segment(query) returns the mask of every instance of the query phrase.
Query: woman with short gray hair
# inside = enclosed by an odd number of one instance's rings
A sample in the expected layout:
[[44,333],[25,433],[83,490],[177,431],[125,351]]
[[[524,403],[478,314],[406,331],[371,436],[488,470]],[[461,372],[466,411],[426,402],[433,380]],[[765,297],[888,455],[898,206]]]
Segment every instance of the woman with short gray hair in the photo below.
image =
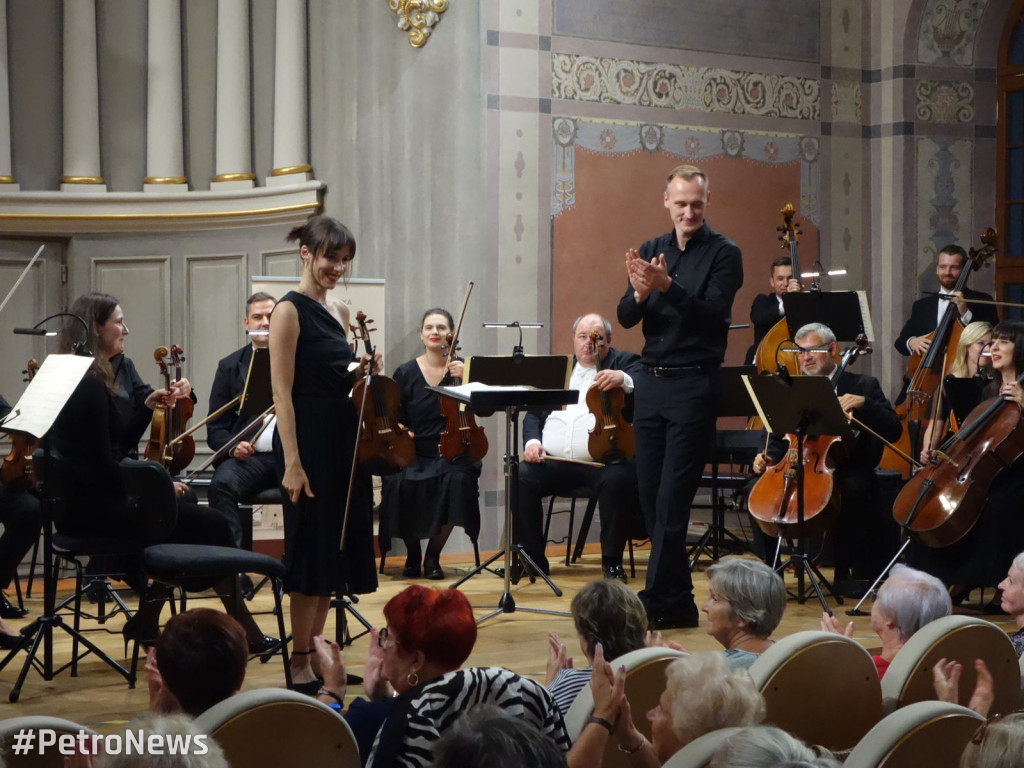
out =
[[761,561],[741,558],[729,558],[712,565],[707,572],[709,583],[709,597],[701,607],[707,618],[707,632],[726,648],[723,652],[731,669],[748,668],[772,643],[768,636],[778,627],[784,612],[786,601],[786,592],[783,580],[775,571]]
[[825,750],[821,750],[822,754],[784,731],[770,726],[752,726],[743,729],[725,741],[714,754],[709,764],[710,768],[839,768],[839,763]]

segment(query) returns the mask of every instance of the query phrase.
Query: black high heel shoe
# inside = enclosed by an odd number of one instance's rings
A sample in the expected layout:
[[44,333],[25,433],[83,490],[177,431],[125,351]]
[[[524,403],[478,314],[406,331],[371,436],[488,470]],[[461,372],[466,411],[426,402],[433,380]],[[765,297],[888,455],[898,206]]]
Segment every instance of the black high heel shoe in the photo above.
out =
[[12,650],[20,648],[26,644],[31,636],[22,634],[11,635],[0,632],[0,649],[5,650]]
[[137,642],[147,650],[154,646],[159,636],[159,617],[155,615],[152,619],[140,611],[125,622],[121,631],[124,641],[124,652],[127,657],[129,642]]
[[[301,694],[315,697],[317,693],[323,685],[324,679],[318,676],[313,681],[303,682],[291,682],[291,689]],[[311,649],[306,651],[292,651],[290,656],[307,656],[313,654],[315,650]]]

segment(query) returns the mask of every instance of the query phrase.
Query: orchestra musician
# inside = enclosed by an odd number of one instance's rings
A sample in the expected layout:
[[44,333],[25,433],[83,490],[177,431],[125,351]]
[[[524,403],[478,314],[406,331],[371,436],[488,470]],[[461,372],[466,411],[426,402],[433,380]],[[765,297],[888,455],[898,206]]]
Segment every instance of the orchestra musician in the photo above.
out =
[[753,300],[750,311],[750,318],[754,331],[754,340],[745,357],[745,361],[749,364],[753,362],[756,350],[762,339],[784,315],[783,294],[789,292],[798,292],[802,289],[799,280],[793,276],[791,258],[787,255],[774,260],[770,267],[770,279],[771,293],[757,295]]
[[[3,532],[0,536],[0,589],[5,591],[9,587],[23,558],[38,538],[42,522],[39,499],[27,489],[9,487],[0,485],[0,522],[3,526]],[[4,593],[0,591],[0,619],[22,618],[28,611],[12,604]],[[0,395],[0,420],[6,417],[13,408]],[[0,648],[4,647],[0,639]]]
[[[243,530],[238,503],[264,490],[278,487],[277,470],[272,451],[273,416],[265,416],[266,425],[260,427],[253,425],[256,417],[240,415],[234,406],[207,423],[207,443],[215,452],[223,449],[244,429],[253,426],[227,453],[217,464],[208,492],[209,507],[223,516],[237,548],[243,546]],[[248,298],[243,323],[248,332],[264,332],[250,334],[249,343],[219,361],[211,391],[209,412],[213,413],[243,392],[254,349],[268,349],[270,316],[276,301],[269,293],[257,292]]]
[[[963,248],[953,243],[943,248],[937,256],[936,273],[939,284],[939,294],[926,296],[913,303],[910,316],[894,343],[896,350],[903,356],[926,353],[932,341],[926,336],[935,331],[950,301],[956,305],[962,325],[966,325],[974,321],[983,321],[994,325],[999,320],[995,305],[974,303],[970,300],[992,300],[989,294],[965,288],[962,292],[953,293],[967,260],[967,254]],[[902,401],[904,395],[901,391],[897,404]]]
[[[454,322],[450,313],[441,307],[426,310],[422,318],[420,332],[424,353],[398,367],[392,375],[402,396],[397,418],[413,435],[416,453],[413,463],[400,471],[382,478],[380,546],[385,551],[390,548],[391,537],[402,537],[408,554],[402,575],[408,578],[444,579],[444,573],[439,562],[440,554],[454,526],[461,526],[474,542],[479,534],[480,520],[478,481],[482,464],[461,456],[450,463],[439,454],[439,438],[446,425],[436,393],[425,388],[439,385],[448,375],[461,380],[463,373],[463,361],[454,357],[448,362],[448,335],[454,333]],[[429,539],[425,554],[421,550],[421,539]]]
[[[862,429],[855,442],[834,472],[834,486],[841,494],[839,519],[835,527],[835,587],[842,596],[862,597],[868,579],[873,578],[886,562],[888,552],[880,543],[889,539],[886,527],[892,528],[888,510],[879,509],[878,486],[874,471],[880,460],[883,447],[881,440]],[[872,376],[843,371],[835,387],[840,404],[845,412],[889,442],[898,439],[902,427],[893,408],[884,395],[878,381]],[[831,329],[819,322],[802,326],[795,335],[795,344],[803,350],[798,355],[801,374],[814,376],[829,376],[835,370],[838,345]],[[753,463],[754,472],[760,474],[783,458],[787,448],[782,435],[772,434],[769,439],[767,451],[756,456]],[[828,348],[824,352],[813,348]]]
[[[68,354],[80,343],[93,357],[92,365],[63,408],[51,431],[55,454],[61,458],[55,473],[63,494],[55,524],[59,532],[75,535],[112,535],[137,539],[141,545],[169,542],[231,546],[230,533],[217,514],[183,497],[186,486],[174,482],[177,495],[176,518],[171,532],[153,530],[153,511],[160,503],[156,496],[128,497],[122,467],[131,472],[131,465],[142,463],[121,457],[130,440],[139,441],[135,408],[127,408],[125,393],[118,385],[111,362],[117,360],[123,373],[131,361],[123,355],[128,330],[118,300],[106,294],[90,293],[77,298],[70,312],[86,322],[88,333],[76,319],[66,323],[60,333],[58,352]],[[121,629],[126,641],[152,642],[157,638],[160,612],[170,591],[157,583],[147,586],[138,563],[125,563],[126,580],[141,594],[139,610]],[[224,601],[225,608],[244,626],[252,653],[268,651],[278,641],[264,636],[238,595],[235,577],[214,585]],[[174,383],[171,390],[155,390],[136,406],[167,404],[173,398],[188,397],[188,383],[184,380]],[[138,394],[144,388],[137,384],[132,390]]]
[[[949,586],[963,587],[959,592],[978,587],[995,587],[1002,581],[1024,541],[1024,516],[1020,516],[1020,500],[1024,494],[1024,458],[1019,458],[1009,466],[1001,470],[989,488],[987,500],[974,527],[962,538],[949,546],[940,548],[926,547],[914,539],[908,553],[911,564],[938,577]],[[1024,372],[1024,320],[1002,321],[993,328],[990,347],[991,367],[995,377],[982,393],[983,398],[1000,397],[1024,407],[1024,394],[1016,378]],[[940,459],[935,451],[922,451],[921,460],[926,464]],[[998,613],[999,601],[998,596],[991,604],[991,610]]]
[[717,406],[720,395],[719,369],[724,358],[733,301],[743,279],[741,251],[734,243],[709,228],[704,215],[710,201],[708,176],[694,166],[681,165],[669,174],[663,200],[673,224],[673,230],[627,252],[626,263],[629,283],[617,309],[619,323],[627,329],[641,323],[645,340],[641,366],[635,378],[636,396],[634,426],[639,494],[652,546],[645,589],[640,593],[654,628],[694,627],[700,623],[685,551],[690,508],[714,443]]
[[[542,498],[551,494],[568,495],[576,488],[587,487],[596,495],[600,511],[602,566],[605,578],[626,579],[622,557],[628,535],[639,524],[634,519],[638,505],[635,462],[632,458],[602,466],[547,460],[548,457],[594,461],[588,450],[589,430],[594,426],[595,418],[586,405],[586,395],[592,384],[605,391],[620,387],[627,393],[625,419],[631,418],[633,383],[641,360],[635,353],[611,348],[612,325],[600,315],[588,314],[577,319],[573,325],[574,362],[569,387],[579,393],[579,402],[560,411],[527,413],[523,425],[524,443],[523,462],[519,468],[518,504],[515,513],[515,537],[526,553],[545,573],[549,573],[543,530]],[[596,352],[602,359],[600,371],[590,337],[594,331],[601,335]],[[511,577],[516,582],[522,575],[522,564],[515,560]]]
[[[350,476],[360,414],[349,396],[354,381],[348,367],[354,356],[346,337],[349,324],[348,308],[327,295],[346,274],[356,251],[356,241],[347,227],[329,216],[318,213],[290,231],[286,240],[299,242],[302,271],[298,288],[280,299],[274,310],[270,339],[271,371],[277,428],[273,446],[284,493],[285,555],[285,590],[290,596],[290,614],[293,643],[291,666],[294,689],[314,695],[320,686],[311,664],[313,637],[323,634],[332,594],[371,593],[377,586],[373,541],[370,477],[362,472],[356,473],[348,506]],[[379,369],[379,360],[364,355],[359,369]],[[342,543],[343,521],[347,519],[346,538]]]

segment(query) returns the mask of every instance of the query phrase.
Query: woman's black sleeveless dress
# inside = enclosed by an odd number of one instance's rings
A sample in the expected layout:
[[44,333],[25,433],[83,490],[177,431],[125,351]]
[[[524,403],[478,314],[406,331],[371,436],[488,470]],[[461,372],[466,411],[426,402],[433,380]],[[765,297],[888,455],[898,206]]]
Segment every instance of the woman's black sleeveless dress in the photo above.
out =
[[[343,554],[339,549],[358,415],[350,397],[351,383],[348,366],[354,357],[343,327],[319,302],[292,290],[280,300],[294,304],[301,328],[297,341],[292,396],[300,460],[315,497],[302,496],[294,506],[285,496],[284,506],[286,591],[313,596],[329,596],[334,593],[366,593],[375,591],[377,586],[372,535],[372,495],[369,476],[357,470]],[[283,450],[275,434],[274,446],[280,480],[284,471]]]

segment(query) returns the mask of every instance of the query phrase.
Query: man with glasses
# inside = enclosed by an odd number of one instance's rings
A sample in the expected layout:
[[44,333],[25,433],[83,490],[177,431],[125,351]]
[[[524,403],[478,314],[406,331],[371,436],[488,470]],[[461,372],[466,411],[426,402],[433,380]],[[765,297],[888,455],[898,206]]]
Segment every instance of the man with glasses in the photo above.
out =
[[[853,427],[858,434],[834,471],[834,492],[840,493],[840,514],[835,529],[835,586],[840,595],[851,597],[863,597],[866,584],[883,567],[889,556],[887,543],[893,541],[891,515],[877,503],[879,490],[875,471],[884,448],[880,438],[892,442],[901,435],[901,426],[895,411],[884,395],[877,379],[871,376],[844,371],[834,385],[841,407],[854,420]],[[802,326],[795,335],[795,342],[802,350],[798,355],[801,374],[813,376],[830,376],[835,370],[838,345],[831,329],[819,322]],[[753,470],[759,474],[782,459],[788,448],[783,435],[773,434],[769,440],[767,451],[754,457]]]

